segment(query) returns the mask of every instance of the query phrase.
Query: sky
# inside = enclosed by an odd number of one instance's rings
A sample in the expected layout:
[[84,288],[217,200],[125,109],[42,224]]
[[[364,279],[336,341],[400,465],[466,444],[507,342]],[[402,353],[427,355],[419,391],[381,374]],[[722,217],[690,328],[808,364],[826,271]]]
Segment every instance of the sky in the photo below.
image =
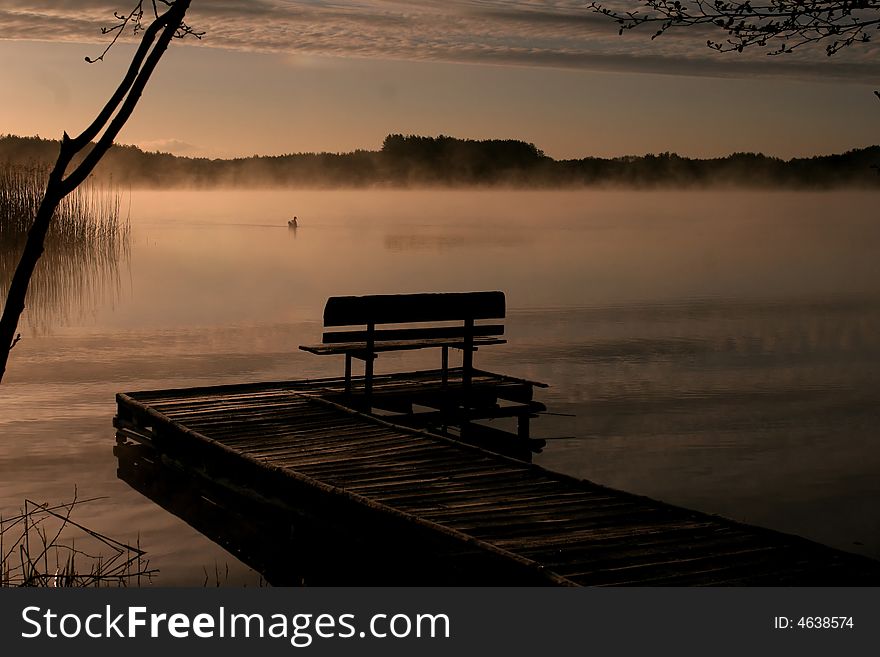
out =
[[[692,157],[724,156],[732,152],[761,152],[785,158],[839,152],[880,142],[880,106],[872,91],[880,86],[880,59],[874,43],[859,44],[829,59],[821,47],[772,58],[762,51],[720,54],[707,48],[705,31],[682,30],[651,40],[651,29],[618,34],[617,26],[593,12],[583,0],[422,0],[289,1],[285,0],[193,0],[187,22],[206,35],[173,42],[119,140],[145,148],[201,157],[233,157],[304,152],[340,152],[379,148],[387,133],[526,140],[556,159],[596,156],[607,157],[672,151]],[[85,127],[118,83],[134,48],[134,39],[121,40],[101,63],[87,64],[83,58],[98,56],[109,41],[100,27],[113,25],[113,11],[130,9],[132,0],[0,0],[0,133],[54,137]]]

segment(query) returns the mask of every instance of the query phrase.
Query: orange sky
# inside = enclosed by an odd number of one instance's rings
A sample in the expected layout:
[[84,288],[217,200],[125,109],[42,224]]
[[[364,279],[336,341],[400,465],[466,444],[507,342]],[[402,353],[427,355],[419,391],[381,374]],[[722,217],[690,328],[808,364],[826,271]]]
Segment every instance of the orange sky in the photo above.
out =
[[[613,26],[586,12],[581,2],[290,2],[267,0],[234,4],[194,0],[190,22],[209,32],[201,43],[174,43],[156,73],[138,109],[121,136],[121,142],[187,155],[219,157],[379,148],[384,136],[392,132],[477,138],[517,138],[531,141],[552,157],[608,156],[673,151],[692,156],[724,155],[736,151],[758,151],[785,157],[842,151],[878,142],[880,111],[871,82],[880,79],[873,47],[840,55],[832,61],[822,55],[769,58],[758,52],[746,57],[710,52],[700,38],[666,37],[652,41],[643,33],[618,37]],[[100,53],[100,27],[125,0],[82,0],[73,11],[66,2],[8,0],[0,10],[0,90],[0,132],[51,137],[83,128],[116,84],[131,52],[130,43],[116,47],[102,64],[87,65],[82,57]]]

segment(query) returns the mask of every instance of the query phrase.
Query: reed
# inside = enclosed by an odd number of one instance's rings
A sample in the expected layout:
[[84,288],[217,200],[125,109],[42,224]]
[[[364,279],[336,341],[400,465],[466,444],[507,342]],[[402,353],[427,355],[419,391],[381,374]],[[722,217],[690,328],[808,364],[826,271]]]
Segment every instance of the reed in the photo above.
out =
[[97,501],[102,497],[78,501],[75,495],[73,501],[56,505],[40,504],[26,499],[21,513],[7,518],[0,518],[0,587],[99,587],[141,585],[151,580],[157,571],[150,568],[144,552],[139,545],[131,546],[89,529],[72,519],[73,510],[85,503]]
[[[54,216],[45,244],[45,250],[30,285],[27,302],[26,321],[35,333],[44,333],[54,324],[65,324],[74,318],[92,311],[104,302],[108,294],[117,297],[120,287],[120,265],[128,262],[130,227],[128,217],[122,218],[120,193],[112,188],[87,181],[61,202]],[[42,166],[0,165],[0,283],[4,296],[8,289],[35,214],[43,196],[48,170]]]

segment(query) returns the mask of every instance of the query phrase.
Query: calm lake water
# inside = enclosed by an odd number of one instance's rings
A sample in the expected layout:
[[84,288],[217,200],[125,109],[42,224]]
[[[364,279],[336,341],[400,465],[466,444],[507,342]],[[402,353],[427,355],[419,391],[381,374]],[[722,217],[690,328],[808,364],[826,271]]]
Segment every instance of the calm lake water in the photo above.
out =
[[[227,584],[257,584],[260,578],[221,549],[117,479],[112,421],[115,392],[341,374],[342,360],[305,354],[297,345],[320,340],[323,304],[331,295],[498,289],[508,294],[507,345],[481,349],[476,366],[548,382],[539,396],[553,413],[534,422],[534,435],[553,439],[536,461],[544,466],[670,502],[797,534],[880,559],[880,225],[875,216],[880,195],[870,193],[708,192],[313,191],[137,192],[131,195],[131,250],[89,284],[57,282],[58,293],[34,307],[0,392],[0,514],[9,517],[29,498],[39,502],[107,496],[78,510],[76,520],[123,541],[141,540],[162,585],[199,585],[219,567]],[[380,357],[377,372],[404,366],[436,366],[437,353],[408,353]],[[285,224],[296,213],[301,227],[294,233]]]

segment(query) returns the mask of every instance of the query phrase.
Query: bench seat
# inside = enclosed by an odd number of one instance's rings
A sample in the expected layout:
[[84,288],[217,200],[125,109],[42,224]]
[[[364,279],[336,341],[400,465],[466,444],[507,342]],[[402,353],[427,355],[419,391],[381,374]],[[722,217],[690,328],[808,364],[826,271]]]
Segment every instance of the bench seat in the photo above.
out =
[[[385,341],[377,341],[373,343],[372,352],[382,352],[441,347],[463,349],[468,345],[463,338],[436,338],[430,339]],[[328,344],[300,345],[300,349],[307,352],[320,355],[328,355],[351,354],[356,357],[365,356],[368,346],[366,341]],[[489,337],[475,337],[470,341],[474,348],[482,346],[505,344],[505,339]]]

